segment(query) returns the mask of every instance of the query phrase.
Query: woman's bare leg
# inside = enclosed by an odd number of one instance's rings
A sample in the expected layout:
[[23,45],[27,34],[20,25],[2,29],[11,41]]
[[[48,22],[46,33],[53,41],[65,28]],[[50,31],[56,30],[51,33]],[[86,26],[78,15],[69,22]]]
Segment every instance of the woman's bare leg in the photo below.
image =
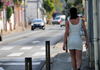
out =
[[76,55],[75,50],[69,50],[71,55],[71,61],[73,69],[74,70],[76,70],[76,62],[75,53]]
[[77,68],[81,68],[82,62],[82,50],[76,50],[76,60]]

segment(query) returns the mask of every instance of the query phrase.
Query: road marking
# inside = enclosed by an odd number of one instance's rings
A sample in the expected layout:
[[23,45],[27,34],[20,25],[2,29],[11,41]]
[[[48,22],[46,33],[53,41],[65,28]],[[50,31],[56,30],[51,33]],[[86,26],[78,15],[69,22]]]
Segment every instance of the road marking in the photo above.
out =
[[4,70],[1,66],[0,69],[0,70]]
[[[0,63],[0,65],[25,65],[25,63]],[[32,62],[32,65],[38,65],[42,62]],[[1,69],[0,68],[0,70],[1,70]]]
[[45,55],[45,52],[37,52],[32,55],[33,56],[40,56]]
[[32,49],[32,47],[23,47],[19,50],[28,50]]
[[24,52],[21,52],[17,53],[13,53],[9,55],[8,54],[8,58],[10,56],[22,56],[20,55],[24,54]]
[[45,50],[45,47],[42,47],[41,50]]
[[0,49],[1,50],[10,50],[14,47],[4,47]]
[[33,41],[33,43],[39,43],[41,41]]
[[40,58],[40,60],[45,60],[45,57],[41,57],[43,58]]

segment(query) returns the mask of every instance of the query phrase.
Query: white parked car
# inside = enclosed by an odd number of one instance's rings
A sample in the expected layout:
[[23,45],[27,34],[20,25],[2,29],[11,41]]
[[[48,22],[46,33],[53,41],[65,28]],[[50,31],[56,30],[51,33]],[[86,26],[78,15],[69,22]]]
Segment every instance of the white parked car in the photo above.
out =
[[62,23],[61,19],[65,19],[65,15],[61,15],[56,17],[55,18],[52,22],[53,26],[54,24],[58,24]]
[[31,24],[31,30],[33,30],[37,28],[43,29],[44,31],[45,27],[45,24],[42,19],[34,19],[32,23]]
[[[65,26],[65,21],[66,21],[63,17],[61,20],[62,23],[60,23],[60,27]],[[68,21],[70,18],[70,16],[68,16],[67,19]]]
[[65,19],[63,17],[61,20],[60,27],[65,26]]

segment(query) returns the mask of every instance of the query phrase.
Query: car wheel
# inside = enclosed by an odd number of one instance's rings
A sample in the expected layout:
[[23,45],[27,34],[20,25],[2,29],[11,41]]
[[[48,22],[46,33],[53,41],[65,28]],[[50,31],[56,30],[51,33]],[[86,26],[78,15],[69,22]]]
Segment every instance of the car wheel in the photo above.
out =
[[34,28],[35,27],[31,26],[31,30],[34,30]]
[[59,26],[62,27],[62,25]]
[[45,27],[42,27],[43,30],[45,30]]

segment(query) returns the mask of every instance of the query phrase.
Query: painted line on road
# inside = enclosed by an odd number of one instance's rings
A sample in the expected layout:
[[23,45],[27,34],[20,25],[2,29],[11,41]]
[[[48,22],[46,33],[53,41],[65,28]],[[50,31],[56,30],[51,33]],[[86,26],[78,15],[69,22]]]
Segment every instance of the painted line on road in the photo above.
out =
[[45,50],[45,47],[43,47],[39,50]]
[[[0,63],[0,65],[25,65],[25,63]],[[38,65],[42,62],[32,62],[32,65]],[[0,68],[0,70],[1,70],[1,69]]]
[[0,70],[4,70],[1,66],[0,69]]
[[14,47],[4,47],[0,49],[1,50],[10,50]]
[[28,50],[32,49],[32,47],[23,47],[19,50]]
[[45,54],[45,52],[37,52],[32,55],[33,56],[44,56]]
[[22,56],[20,55],[24,54],[24,52],[21,52],[17,53],[12,53],[9,55],[8,56],[8,57],[13,56]]
[[39,43],[41,41],[33,41],[33,43]]

